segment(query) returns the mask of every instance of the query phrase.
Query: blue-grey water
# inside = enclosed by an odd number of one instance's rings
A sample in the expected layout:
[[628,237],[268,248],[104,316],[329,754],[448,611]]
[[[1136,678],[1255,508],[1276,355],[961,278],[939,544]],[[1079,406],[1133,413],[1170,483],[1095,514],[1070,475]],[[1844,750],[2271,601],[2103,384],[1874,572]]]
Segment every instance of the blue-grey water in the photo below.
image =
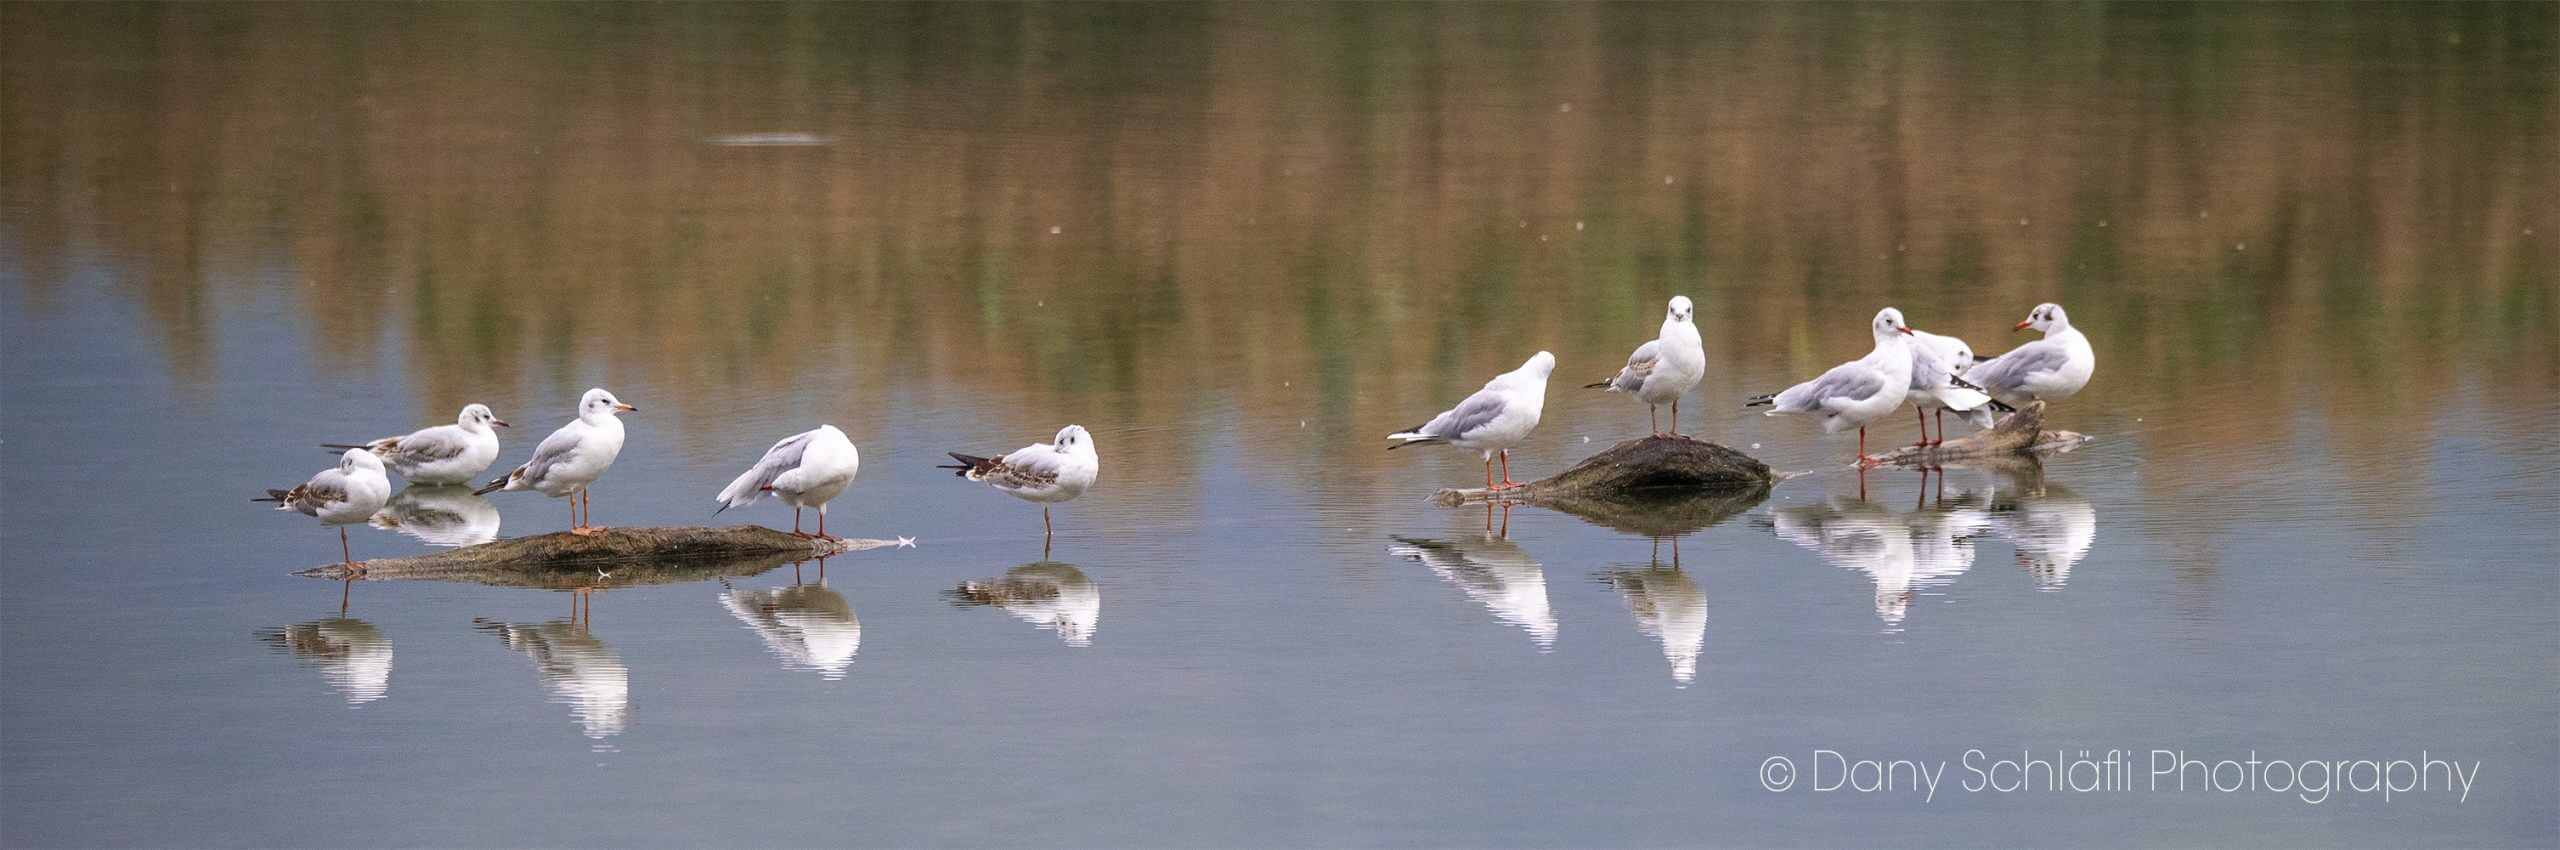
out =
[[[2560,193],[2553,6],[859,6],[9,6],[0,16],[0,516],[0,842],[12,846],[788,846],[2551,845],[2560,841]],[[594,521],[619,526],[791,521],[771,503],[711,518],[711,495],[781,436],[833,422],[860,444],[864,466],[828,530],[917,545],[651,585],[599,574],[589,594],[458,582],[295,578],[338,557],[331,530],[247,500],[331,463],[316,444],[406,433],[481,401],[513,423],[500,464],[518,463],[592,385],[630,401],[628,448],[595,490]],[[1681,425],[1803,476],[1659,537],[1537,507],[1442,509],[1425,498],[1482,474],[1474,455],[1383,442],[1541,348],[1560,356],[1543,424],[1512,464],[1526,478],[1645,432],[1640,403],[1578,387],[1612,373],[1676,293],[1697,298],[1710,368]],[[2029,307],[2066,304],[2101,358],[2093,384],[2051,414],[2092,441],[2033,467],[1849,473],[1855,440],[1738,406],[1863,352],[1876,307],[1999,352]],[[1093,430],[1103,473],[1044,550],[1037,508],[935,470],[945,451],[1009,451],[1074,422]],[[410,494],[406,529],[352,528],[360,559],[563,529],[564,503],[530,493]],[[1899,416],[1869,435],[1881,447],[1913,439]],[[1974,771],[2042,760],[2044,775]]]

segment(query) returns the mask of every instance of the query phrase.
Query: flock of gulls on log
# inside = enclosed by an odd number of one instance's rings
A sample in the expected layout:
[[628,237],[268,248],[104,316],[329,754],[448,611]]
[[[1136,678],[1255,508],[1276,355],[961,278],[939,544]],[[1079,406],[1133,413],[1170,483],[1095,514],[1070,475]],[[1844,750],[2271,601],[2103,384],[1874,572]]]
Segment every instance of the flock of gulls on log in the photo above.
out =
[[[1914,330],[1896,308],[1884,308],[1872,319],[1873,351],[1781,392],[1752,398],[1746,405],[1818,420],[1827,434],[1858,428],[1860,466],[1874,465],[1866,453],[1865,430],[1909,401],[1919,417],[1923,446],[1942,442],[1947,411],[1982,428],[2013,406],[2068,397],[2086,386],[2096,363],[2091,346],[2056,303],[2036,306],[2014,330],[2035,329],[2045,336],[1997,357],[1978,361],[1962,339]],[[340,528],[343,558],[356,569],[344,527],[373,517],[391,499],[390,471],[418,484],[451,485],[475,480],[495,461],[501,448],[493,427],[507,427],[486,405],[464,406],[455,423],[361,444],[323,444],[343,451],[340,463],[290,490],[271,490],[261,499]],[[1483,454],[1488,490],[1522,487],[1508,473],[1508,449],[1524,443],[1541,418],[1555,355],[1540,350],[1519,368],[1496,377],[1456,406],[1413,428],[1389,434],[1395,445],[1442,443]],[[825,540],[826,505],[843,493],[859,470],[859,451],[841,429],[825,425],[779,441],[715,497],[722,511],[773,496],[794,509],[794,535]],[[577,417],[542,440],[526,463],[483,485],[476,493],[528,490],[570,499],[571,533],[592,536],[587,488],[610,468],[625,442],[619,413],[638,410],[600,387],[583,395]],[[1042,506],[1045,532],[1053,532],[1048,505],[1074,500],[1096,482],[1100,464],[1089,432],[1069,424],[1052,438],[997,458],[950,453],[959,476]],[[1657,338],[1639,346],[1616,375],[1586,387],[1631,394],[1655,412],[1655,435],[1678,435],[1678,401],[1704,377],[1705,357],[1690,298],[1673,297]],[[817,533],[800,531],[801,512],[812,507],[819,512]],[[1659,407],[1671,406],[1671,429],[1660,428]],[[1938,418],[1938,440],[1928,438],[1931,413]],[[1502,462],[1501,482],[1493,479],[1496,458]]]

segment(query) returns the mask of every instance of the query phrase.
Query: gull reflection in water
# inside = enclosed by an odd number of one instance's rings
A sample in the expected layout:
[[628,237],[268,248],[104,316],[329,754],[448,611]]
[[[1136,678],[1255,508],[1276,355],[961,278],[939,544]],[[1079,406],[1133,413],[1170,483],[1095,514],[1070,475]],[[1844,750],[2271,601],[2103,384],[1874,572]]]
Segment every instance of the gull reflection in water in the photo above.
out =
[[1676,687],[1686,688],[1695,678],[1698,659],[1703,647],[1708,616],[1707,599],[1694,581],[1679,568],[1675,547],[1673,566],[1665,567],[1657,560],[1644,569],[1619,569],[1602,574],[1601,578],[1626,598],[1641,632],[1660,641]]
[[2027,487],[2002,491],[1991,499],[1991,516],[1996,532],[2013,543],[2018,563],[2028,571],[2040,591],[2062,590],[2073,567],[2087,555],[2094,542],[2098,517],[2092,504],[2064,487],[2043,485],[2039,479]]
[[1392,536],[1388,553],[1422,563],[1440,578],[1456,585],[1471,599],[1487,608],[1497,619],[1524,629],[1542,653],[1552,651],[1560,626],[1550,605],[1541,564],[1518,546],[1495,532],[1445,540]]
[[1037,627],[1055,630],[1060,640],[1073,647],[1089,646],[1098,623],[1100,600],[1098,588],[1087,575],[1070,564],[1043,561],[1018,566],[996,579],[966,582],[945,595],[958,607],[993,606]]
[[582,725],[586,737],[600,741],[626,730],[629,720],[630,691],[628,670],[618,657],[589,631],[587,624],[573,615],[572,619],[522,625],[475,618],[474,628],[500,637],[508,648],[531,657],[554,702],[565,703]]
[[813,670],[829,681],[842,680],[861,643],[861,626],[845,596],[825,586],[823,577],[817,583],[744,590],[732,588],[719,596],[722,606],[760,638],[786,669]]
[[344,694],[351,709],[386,696],[393,659],[393,646],[377,627],[364,621],[340,616],[287,626],[261,633],[260,639],[271,644],[276,651],[287,653],[302,660],[304,666],[319,669],[330,687]]
[[492,503],[465,486],[413,485],[398,492],[369,521],[373,527],[401,532],[435,546],[458,547],[486,543],[495,540],[500,530],[500,514]]
[[1827,564],[1864,573],[1875,585],[1874,605],[1888,632],[1899,631],[1916,591],[1949,584],[1971,567],[1974,557],[1973,541],[1990,528],[1989,514],[1981,508],[1944,502],[1900,515],[1872,502],[1835,497],[1820,504],[1784,507],[1772,511],[1771,528],[1778,536],[1819,555]]

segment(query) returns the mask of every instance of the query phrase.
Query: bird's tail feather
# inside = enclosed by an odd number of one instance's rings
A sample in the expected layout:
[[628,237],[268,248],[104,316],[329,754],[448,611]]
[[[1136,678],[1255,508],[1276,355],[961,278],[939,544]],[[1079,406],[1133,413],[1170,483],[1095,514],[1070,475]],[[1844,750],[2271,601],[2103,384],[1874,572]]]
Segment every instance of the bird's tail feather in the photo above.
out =
[[514,472],[503,475],[474,491],[474,495],[485,495],[500,490],[514,477]]
[[958,470],[955,474],[959,477],[967,478],[974,471],[982,468],[992,463],[993,459],[954,452],[945,452],[959,463],[955,465],[937,465],[936,468]]
[[252,502],[263,502],[282,503],[289,495],[289,491],[276,489],[267,489],[268,496],[261,498],[253,498]]
[[1584,388],[1588,388],[1607,389],[1612,387],[1614,381],[1605,380],[1603,381],[1584,385]]
[[320,444],[324,449],[342,452],[351,449],[370,449],[370,444]]
[[1746,401],[1745,407],[1773,405],[1777,394],[1768,394],[1754,397]]

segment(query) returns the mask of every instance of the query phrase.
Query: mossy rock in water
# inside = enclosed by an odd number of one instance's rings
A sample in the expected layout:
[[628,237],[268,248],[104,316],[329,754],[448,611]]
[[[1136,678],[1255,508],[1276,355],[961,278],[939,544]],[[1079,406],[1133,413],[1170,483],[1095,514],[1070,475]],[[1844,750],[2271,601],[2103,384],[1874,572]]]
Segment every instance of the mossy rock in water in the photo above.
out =
[[[641,584],[747,574],[788,562],[883,546],[900,545],[900,541],[807,539],[757,525],[721,527],[618,527],[583,535],[561,532],[505,540],[416,556],[367,560],[352,577],[366,579],[422,579],[525,586],[587,586],[600,570],[620,580],[613,584]],[[344,565],[331,564],[303,571],[296,575],[336,580],[351,577]]]
[[1495,491],[1478,488],[1442,490],[1432,500],[1450,506],[1494,499],[1534,504],[1558,503],[1567,500],[1613,500],[1642,497],[1656,500],[1685,495],[1746,495],[1756,490],[1762,497],[1779,478],[1767,465],[1743,453],[1721,445],[1684,436],[1657,435],[1623,442],[1592,456],[1555,475],[1509,490]]

